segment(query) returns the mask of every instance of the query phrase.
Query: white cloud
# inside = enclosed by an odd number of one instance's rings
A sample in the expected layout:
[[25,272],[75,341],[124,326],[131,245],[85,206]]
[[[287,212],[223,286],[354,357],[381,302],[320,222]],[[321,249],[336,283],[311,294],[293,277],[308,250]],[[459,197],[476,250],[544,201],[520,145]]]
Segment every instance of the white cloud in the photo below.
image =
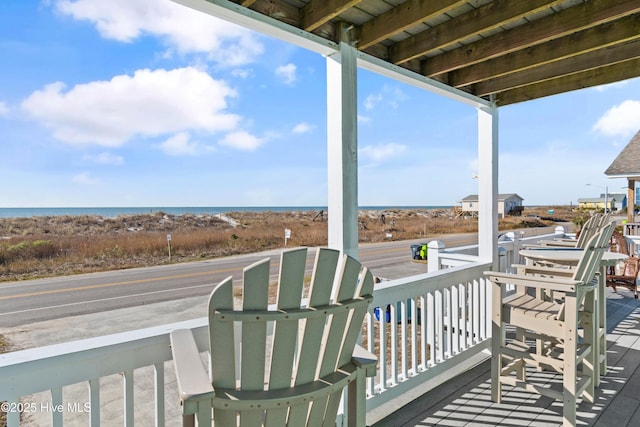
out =
[[250,69],[244,69],[238,68],[233,70],[232,69],[231,74],[232,76],[237,78],[246,79],[252,75],[253,75],[253,71]]
[[593,129],[607,136],[618,137],[629,137],[636,133],[640,126],[640,101],[636,100],[627,100],[609,109],[596,123],[593,127]]
[[196,155],[200,153],[204,150],[198,143],[190,140],[190,134],[186,132],[180,132],[164,141],[160,146],[161,150],[166,154],[174,156],[191,155]]
[[108,81],[99,81],[77,85],[67,91],[60,81],[33,93],[22,102],[22,108],[42,124],[51,129],[55,138],[71,144],[94,144],[109,147],[119,147],[135,136],[158,136],[192,129],[211,133],[234,130],[239,120],[239,116],[225,112],[228,98],[235,96],[236,92],[223,81],[215,80],[206,73],[191,67],[171,70],[137,70],[133,76],[123,75],[117,76]]
[[91,185],[89,186],[95,185],[99,183],[99,181],[91,176],[89,172],[83,172],[72,177],[72,181],[74,184],[85,185]]
[[301,122],[303,123],[300,123],[295,126],[294,127],[292,131],[295,134],[302,134],[311,132],[315,127],[307,123]]
[[112,154],[108,152],[103,152],[96,155],[89,155],[85,156],[85,159],[92,162],[100,164],[113,165],[121,165],[125,162],[122,156]]
[[595,86],[593,89],[599,92],[604,92],[610,89],[618,89],[624,87],[630,82],[627,80],[624,81],[622,81],[603,85]]
[[222,139],[219,142],[221,145],[241,150],[248,151],[253,151],[263,144],[265,141],[259,138],[244,131],[237,131],[228,134]]
[[9,113],[9,108],[4,101],[0,101],[0,117],[5,116],[7,116]]
[[405,151],[407,147],[405,145],[396,143],[389,143],[385,144],[376,146],[366,146],[360,149],[359,152],[361,156],[365,157],[377,162],[385,160],[396,155],[400,154]]
[[145,0],[75,0],[58,0],[55,4],[56,10],[77,20],[86,20],[94,24],[102,37],[128,43],[145,35],[159,36],[170,50],[174,50],[181,54],[204,53],[212,60],[216,61],[222,65],[233,66],[243,65],[251,62],[265,50],[255,33],[236,25],[171,1]]
[[357,119],[358,122],[364,124],[369,123],[372,121],[370,117],[366,116],[365,116],[358,114]]
[[289,63],[289,64],[277,67],[275,72],[278,77],[282,79],[284,83],[288,85],[292,85],[296,82],[297,78],[296,73],[297,67],[293,64]]
[[370,110],[374,108],[378,103],[382,101],[383,98],[381,94],[374,94],[367,96],[367,97],[364,102],[364,106],[366,110]]
[[367,96],[364,102],[364,108],[368,111],[375,108],[384,101],[384,105],[394,109],[399,108],[401,102],[406,100],[408,98],[405,94],[399,87],[392,85],[384,85],[379,93],[371,94]]

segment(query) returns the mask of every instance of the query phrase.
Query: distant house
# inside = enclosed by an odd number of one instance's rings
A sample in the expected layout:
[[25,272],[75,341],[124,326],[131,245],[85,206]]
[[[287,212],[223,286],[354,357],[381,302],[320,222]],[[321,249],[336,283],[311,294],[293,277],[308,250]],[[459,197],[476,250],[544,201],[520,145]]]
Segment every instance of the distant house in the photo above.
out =
[[623,210],[627,208],[627,196],[623,193],[608,193],[608,195],[602,194],[596,198],[582,198],[578,199],[578,209],[587,209],[604,210],[605,203],[608,203],[608,209],[614,211]]
[[605,203],[608,203],[608,211],[614,211],[626,208],[626,196],[619,194],[609,194],[606,198],[604,193],[599,196],[601,197],[591,198],[578,198],[578,208],[585,210],[604,210],[605,206]]
[[[503,218],[506,215],[520,215],[524,208],[522,203],[524,199],[515,193],[511,193],[507,194],[499,194],[498,199],[498,214],[499,218]],[[462,214],[469,214],[475,216],[478,212],[478,195],[470,195],[460,200],[461,206],[460,206]]]
[[609,193],[608,196],[609,199],[612,200],[611,205],[612,205],[612,209],[616,211],[625,210],[627,207],[627,195],[623,193]]
[[635,205],[639,204],[636,195],[636,182],[640,180],[640,129],[614,160],[604,173],[610,178],[626,178],[628,182],[628,189],[627,218],[628,222],[634,222],[634,211]]

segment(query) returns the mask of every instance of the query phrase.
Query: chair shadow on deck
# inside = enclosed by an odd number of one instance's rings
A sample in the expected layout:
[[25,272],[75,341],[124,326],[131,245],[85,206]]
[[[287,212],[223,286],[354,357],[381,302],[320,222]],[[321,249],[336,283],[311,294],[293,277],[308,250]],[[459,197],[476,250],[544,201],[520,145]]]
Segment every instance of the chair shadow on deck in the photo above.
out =
[[[491,402],[491,372],[490,359],[474,368],[423,395],[374,425],[374,427],[405,426],[562,426],[562,402],[522,390],[503,386],[505,392],[501,404]],[[578,401],[576,426],[640,426],[640,302],[634,299],[632,292],[625,290],[617,293],[607,290],[607,303],[608,333],[607,339],[608,369],[596,391],[594,403]],[[532,374],[536,381],[555,387],[562,387],[562,376],[549,371]]]

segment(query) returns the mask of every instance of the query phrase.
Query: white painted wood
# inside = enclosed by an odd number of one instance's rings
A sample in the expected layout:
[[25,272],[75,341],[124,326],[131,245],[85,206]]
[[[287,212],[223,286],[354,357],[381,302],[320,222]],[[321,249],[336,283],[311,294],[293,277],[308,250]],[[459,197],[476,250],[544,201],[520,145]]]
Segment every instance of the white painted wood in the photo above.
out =
[[236,3],[225,0],[171,0],[177,3],[242,26],[272,37],[294,44],[318,53],[322,55],[329,55],[337,49],[337,45],[335,43],[269,17],[260,13],[255,12]]
[[362,68],[390,78],[439,95],[465,104],[477,108],[485,107],[491,105],[488,101],[463,91],[449,86],[402,67],[390,63],[381,59],[368,54],[364,52],[358,51],[358,65]]
[[[478,188],[478,255],[482,261],[497,263],[498,209],[498,110],[494,102],[487,107],[478,108],[478,165],[479,169]],[[497,270],[496,264],[493,270]]]
[[[205,317],[195,320],[85,340],[5,354],[0,357],[0,376],[3,380],[3,385],[0,389],[0,401],[17,401],[20,397],[57,387],[73,384],[147,366],[151,366],[171,360],[169,332],[176,329],[187,329],[192,331],[200,351],[208,350],[210,338]],[[378,377],[369,379],[367,413],[370,419],[378,418],[397,408],[398,402],[386,409],[386,403],[414,390],[427,390],[462,371],[463,367],[476,364],[486,348],[488,341],[478,338],[468,325],[468,343],[466,349],[452,358],[439,361],[434,360],[435,343],[441,340],[442,336],[436,336],[433,303],[433,292],[462,284],[468,289],[466,299],[469,311],[467,325],[471,324],[477,310],[471,302],[476,294],[473,290],[482,274],[489,266],[483,263],[472,262],[470,257],[466,265],[435,272],[380,283],[375,286],[373,307],[382,307],[381,324],[384,320],[384,309],[387,304],[395,305],[399,301],[415,298],[423,309],[420,314],[421,320],[420,330],[423,345],[416,348],[421,357],[417,375],[402,379],[392,388],[386,387],[385,381],[391,375],[387,367],[388,358],[384,363],[379,359]],[[312,294],[310,299],[316,301],[321,294],[329,295],[333,276],[320,273],[312,277]],[[339,255],[337,251],[324,249],[315,254],[320,260],[314,268],[317,272],[325,270],[322,264],[335,265]],[[378,335],[378,328],[370,327],[367,332],[371,350],[375,342],[381,340],[382,335]],[[232,288],[228,287],[228,305],[232,306]],[[176,395],[176,389],[167,389],[167,399]],[[166,420],[167,425],[174,425],[176,420]],[[97,385],[95,397],[100,395]],[[427,360],[428,346],[431,359]],[[55,376],[49,375],[53,371],[57,372]],[[231,376],[235,382],[235,372]],[[388,348],[383,346],[384,354]],[[383,337],[388,341],[388,334]]]
[[133,427],[134,423],[134,385],[133,370],[128,370],[123,373],[124,409],[124,425],[127,427]]
[[156,412],[155,423],[156,427],[165,426],[165,391],[164,368],[164,363],[155,363],[154,366],[154,375],[155,397],[155,406]]
[[[62,388],[51,389],[52,408],[58,408],[63,407]],[[52,423],[52,427],[62,427],[63,423],[63,411],[53,410],[51,411]]]
[[[88,381],[88,386],[90,397],[91,412],[90,415],[90,427],[99,427],[100,425],[100,382],[99,378],[95,378]],[[164,420],[159,424],[164,426]]]
[[339,51],[327,57],[327,139],[328,161],[328,246],[357,259],[358,233],[357,150],[357,78],[356,49],[348,44],[341,41]]

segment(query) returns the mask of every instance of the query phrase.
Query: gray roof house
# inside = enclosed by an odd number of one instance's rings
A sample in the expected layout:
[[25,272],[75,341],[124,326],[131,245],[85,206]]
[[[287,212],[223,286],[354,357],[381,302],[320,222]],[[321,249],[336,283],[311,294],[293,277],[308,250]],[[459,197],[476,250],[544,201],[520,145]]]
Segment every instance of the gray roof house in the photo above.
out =
[[[512,214],[519,215],[522,211],[522,203],[524,199],[515,193],[498,194],[498,217],[501,218],[507,215]],[[478,195],[468,195],[460,201],[461,205],[461,210],[463,214],[468,213],[478,213]]]
[[610,178],[626,178],[628,182],[627,222],[634,222],[635,194],[636,181],[640,181],[640,129],[614,160],[604,173]]

